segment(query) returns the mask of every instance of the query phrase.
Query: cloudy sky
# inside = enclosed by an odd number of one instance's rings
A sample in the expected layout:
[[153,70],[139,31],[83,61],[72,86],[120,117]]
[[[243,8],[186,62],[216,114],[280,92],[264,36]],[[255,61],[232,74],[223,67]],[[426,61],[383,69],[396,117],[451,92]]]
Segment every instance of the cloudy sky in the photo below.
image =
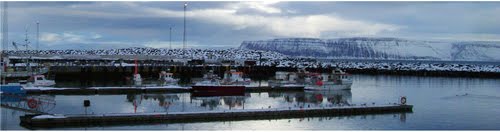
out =
[[[323,38],[356,37],[395,37],[422,40],[440,40],[453,41],[462,40],[485,41],[500,41],[500,2],[250,2],[188,2],[186,15],[187,23],[187,38],[188,48],[221,48],[238,47],[242,41],[292,37]],[[172,27],[172,47],[177,48],[182,47],[183,21],[184,16],[183,11],[184,2],[8,2],[9,41],[23,42],[26,27],[33,47],[36,42],[36,21],[40,22],[40,49],[72,49],[142,47],[169,48],[169,28]]]

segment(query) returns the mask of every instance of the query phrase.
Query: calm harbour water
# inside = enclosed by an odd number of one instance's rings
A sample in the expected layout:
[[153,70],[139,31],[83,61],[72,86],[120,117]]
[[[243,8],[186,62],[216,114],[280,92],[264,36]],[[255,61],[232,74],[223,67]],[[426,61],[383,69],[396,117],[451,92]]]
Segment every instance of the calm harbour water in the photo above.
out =
[[[213,97],[207,98],[191,97],[189,93],[179,94],[140,94],[118,95],[38,95],[39,98],[46,98],[55,104],[47,103],[43,109],[49,113],[68,114],[85,114],[120,113],[178,111],[202,111],[240,109],[257,109],[280,108],[304,106],[317,107],[328,105],[338,105],[347,103],[354,104],[381,104],[394,103],[399,101],[400,96],[407,96],[409,104],[414,105],[413,113],[332,117],[282,119],[274,120],[256,120],[192,123],[183,123],[136,125],[66,128],[53,128],[57,130],[63,129],[80,130],[219,130],[350,130],[395,130],[404,130],[467,129],[500,129],[500,87],[500,79],[465,78],[429,77],[397,76],[388,76],[380,75],[376,76],[360,75],[354,75],[354,83],[351,91],[309,92],[278,92],[248,93],[244,96],[238,97]],[[1,130],[26,130],[19,123],[19,116],[24,115],[24,112],[2,108]],[[83,100],[91,100],[91,106],[86,109],[83,105]]]

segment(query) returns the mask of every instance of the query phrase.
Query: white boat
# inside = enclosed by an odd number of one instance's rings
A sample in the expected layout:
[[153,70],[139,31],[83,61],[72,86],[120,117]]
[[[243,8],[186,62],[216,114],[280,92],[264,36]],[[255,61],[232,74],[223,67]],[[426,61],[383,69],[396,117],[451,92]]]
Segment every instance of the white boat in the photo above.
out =
[[227,71],[225,72],[223,80],[221,80],[221,84],[224,85],[249,85],[251,83],[251,79],[243,77],[243,72],[237,72],[236,70],[232,69],[229,71]]
[[308,90],[350,90],[353,82],[350,74],[346,73],[339,69],[337,69],[332,71],[332,73],[326,74],[317,74],[312,76],[308,76],[308,78],[306,78],[306,84],[305,89]]
[[44,75],[33,75],[35,76],[31,76],[27,81],[26,86],[37,87],[45,87],[54,86],[56,84],[54,80],[50,80],[46,79]]
[[143,85],[142,84],[142,79],[140,74],[134,74],[133,77],[133,81],[134,85],[139,86]]
[[23,78],[25,79],[30,76],[34,74],[36,74],[36,75],[48,73],[48,68],[44,67],[40,68],[37,68],[37,70],[31,71],[28,70],[16,71],[9,70],[3,71],[3,68],[1,68],[0,72],[2,72],[1,77],[10,78]]
[[179,80],[180,79],[177,79],[173,78],[173,73],[168,72],[168,73],[164,71],[161,71],[159,76],[159,80],[163,82],[163,85],[177,85]]
[[269,84],[269,86],[273,87],[289,85],[294,85],[298,84],[298,79],[299,79],[297,74],[292,72],[283,72],[279,71],[275,73],[275,79],[268,82]]

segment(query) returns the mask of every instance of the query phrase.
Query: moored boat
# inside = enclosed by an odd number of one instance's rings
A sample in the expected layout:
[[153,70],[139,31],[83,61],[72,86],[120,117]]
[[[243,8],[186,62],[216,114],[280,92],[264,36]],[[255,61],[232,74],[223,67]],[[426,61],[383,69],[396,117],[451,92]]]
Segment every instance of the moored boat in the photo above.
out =
[[[217,76],[211,71],[204,75],[204,80],[200,82],[198,82],[194,85],[192,87],[193,92],[193,96],[243,96],[245,91],[245,86],[244,86],[246,82],[239,78],[241,74],[233,74],[230,72],[226,72],[226,74],[238,75],[239,76],[224,79],[225,80],[221,82],[221,81],[218,76]],[[229,75],[225,76],[229,77]]]
[[268,82],[269,86],[274,87],[278,87],[288,85],[294,85],[298,84],[298,79],[299,79],[296,73],[290,72],[282,72],[280,71],[275,73],[275,79]]
[[26,91],[24,91],[24,87],[21,84],[17,83],[10,83],[8,84],[4,84],[0,85],[0,92],[3,94],[26,94]]
[[317,74],[313,76],[308,76],[306,83],[307,83],[305,89],[312,90],[350,90],[351,88],[352,83],[353,83],[351,75],[339,69],[336,69],[331,72],[333,73],[323,74]]
[[177,85],[179,80],[180,79],[177,79],[173,78],[173,73],[162,71],[161,71],[159,75],[159,79],[162,83],[164,85]]
[[54,80],[50,80],[46,79],[44,75],[33,75],[35,76],[31,76],[28,80],[27,86],[44,87],[50,86],[54,86],[56,84]]

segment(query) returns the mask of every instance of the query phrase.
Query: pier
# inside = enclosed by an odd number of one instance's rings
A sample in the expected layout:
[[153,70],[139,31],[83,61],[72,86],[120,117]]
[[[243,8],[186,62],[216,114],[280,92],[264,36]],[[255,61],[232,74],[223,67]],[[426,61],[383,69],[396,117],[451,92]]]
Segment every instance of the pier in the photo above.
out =
[[106,114],[76,115],[56,115],[29,114],[20,117],[21,125],[28,128],[45,128],[89,126],[100,126],[113,125],[136,124],[159,123],[199,122],[218,121],[245,120],[272,119],[295,118],[313,117],[336,116],[359,115],[370,114],[403,113],[412,112],[413,105],[383,105],[379,106],[359,106],[337,107],[300,108],[253,109],[243,110],[210,111],[194,112],[173,112],[151,113],[124,113],[120,114],[116,113]]
[[[37,88],[25,88],[26,94],[49,94],[72,95],[82,95],[105,94],[121,94],[142,93],[157,93],[161,92],[166,93],[184,93],[191,92],[191,87],[167,86],[148,87],[140,86],[137,87],[131,86],[127,87],[100,87],[78,88],[43,88],[45,87]],[[297,86],[274,87],[264,86],[249,86],[245,88],[245,92],[259,92],[282,91],[300,91],[304,90],[304,86],[297,85]]]

